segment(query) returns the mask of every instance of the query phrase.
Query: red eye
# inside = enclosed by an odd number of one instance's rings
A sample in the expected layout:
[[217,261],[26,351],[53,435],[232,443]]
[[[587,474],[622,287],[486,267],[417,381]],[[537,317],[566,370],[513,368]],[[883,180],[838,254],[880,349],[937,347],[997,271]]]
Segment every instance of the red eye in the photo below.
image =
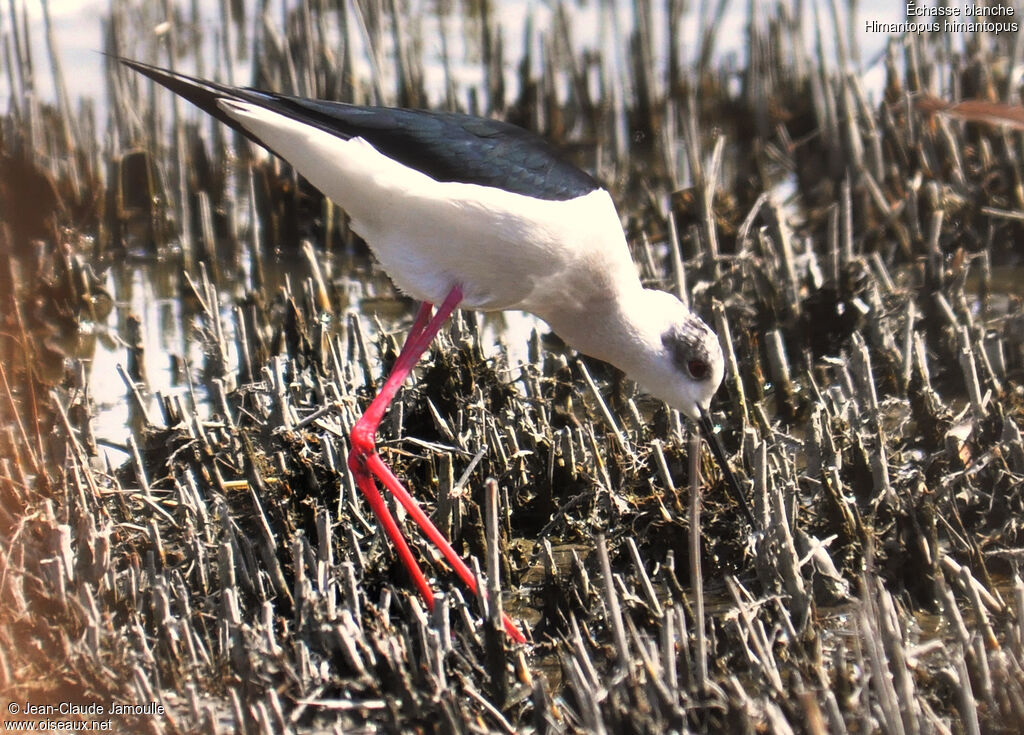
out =
[[686,363],[688,374],[689,372],[690,377],[696,380],[703,380],[708,376],[709,370],[708,362],[698,359],[692,359]]

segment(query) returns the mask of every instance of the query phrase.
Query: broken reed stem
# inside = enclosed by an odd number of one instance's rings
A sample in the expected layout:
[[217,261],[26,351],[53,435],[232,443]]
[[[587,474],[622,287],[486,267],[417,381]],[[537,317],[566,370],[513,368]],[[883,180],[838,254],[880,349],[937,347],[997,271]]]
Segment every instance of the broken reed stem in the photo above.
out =
[[590,374],[583,360],[578,360],[577,365],[598,405],[602,415],[622,451],[628,455],[632,455],[632,451],[628,441],[619,426],[596,384]]
[[705,635],[705,617],[701,554],[701,481],[700,462],[702,437],[698,431],[691,431],[689,437],[689,466],[690,488],[689,523],[690,572],[691,590],[694,603],[695,657],[696,670],[695,688],[698,693],[706,693],[708,684],[707,643]]
[[597,539],[597,551],[602,573],[603,583],[608,620],[611,626],[618,664],[623,669],[628,667],[630,659],[620,605],[608,553],[606,541],[603,534],[598,534]]
[[506,645],[500,582],[501,554],[499,516],[499,489],[497,481],[489,477],[485,482],[485,549],[487,574],[485,596],[487,604],[485,611],[487,618],[486,634],[487,650],[490,677],[495,696],[499,702],[504,702],[508,695],[508,683],[506,679],[505,653]]
[[499,537],[499,491],[497,481],[489,477],[485,482],[485,504],[486,522],[485,526],[486,540],[486,553],[488,614],[491,624],[502,630],[502,604],[500,590],[501,547]]

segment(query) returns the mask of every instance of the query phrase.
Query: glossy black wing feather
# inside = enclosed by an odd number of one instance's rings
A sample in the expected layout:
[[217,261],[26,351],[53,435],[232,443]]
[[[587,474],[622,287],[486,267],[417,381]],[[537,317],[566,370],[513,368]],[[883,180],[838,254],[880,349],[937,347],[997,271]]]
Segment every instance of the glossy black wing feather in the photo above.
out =
[[592,177],[562,158],[554,148],[537,135],[509,123],[462,114],[396,108],[361,106],[344,103],[306,99],[247,88],[237,88],[192,77],[127,59],[119,59],[122,63],[156,81],[257,143],[267,146],[228,115],[217,104],[220,99],[234,99],[256,104],[344,139],[361,137],[386,156],[442,182],[472,183],[547,200],[568,200],[594,191],[600,186]]
[[297,117],[341,137],[361,137],[385,155],[442,182],[472,183],[547,200],[565,200],[584,195],[598,188],[599,184],[590,176],[562,158],[554,148],[537,135],[509,123],[462,114],[395,108],[363,107],[340,103],[272,95],[278,102],[295,110]]

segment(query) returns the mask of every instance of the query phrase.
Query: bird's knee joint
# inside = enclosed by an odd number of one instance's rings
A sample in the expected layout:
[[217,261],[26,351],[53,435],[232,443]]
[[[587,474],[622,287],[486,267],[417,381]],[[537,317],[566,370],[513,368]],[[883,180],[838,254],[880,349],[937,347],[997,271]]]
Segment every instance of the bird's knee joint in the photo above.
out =
[[364,467],[367,458],[375,452],[375,439],[374,434],[357,424],[352,430],[350,436],[350,451],[348,461],[350,468],[355,469],[360,469]]
[[350,451],[347,460],[347,464],[350,470],[355,473],[362,472],[365,470],[366,460],[366,455],[354,447]]

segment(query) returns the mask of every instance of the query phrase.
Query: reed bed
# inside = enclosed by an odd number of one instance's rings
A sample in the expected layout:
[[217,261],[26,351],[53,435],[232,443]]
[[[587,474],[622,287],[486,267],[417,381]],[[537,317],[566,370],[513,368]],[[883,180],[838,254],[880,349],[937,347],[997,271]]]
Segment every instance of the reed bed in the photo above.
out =
[[[298,94],[386,104],[435,105],[502,117],[543,132],[614,191],[644,281],[678,292],[718,331],[727,355],[727,376],[712,411],[753,504],[758,528],[750,529],[691,427],[606,366],[566,350],[539,326],[525,345],[494,344],[478,315],[461,313],[441,336],[382,426],[381,451],[530,633],[531,643],[516,647],[501,632],[499,606],[468,598],[441,567],[433,613],[418,599],[345,469],[348,430],[393,361],[413,311],[381,279],[340,211],[291,172],[106,58],[109,107],[71,101],[52,41],[45,54],[60,91],[55,101],[39,100],[31,79],[42,71],[17,2],[10,0],[0,39],[12,102],[0,125],[0,687],[5,701],[111,703],[149,708],[114,717],[114,730],[146,732],[789,732],[1012,733],[1024,730],[1024,441],[1024,320],[1019,286],[1024,197],[1017,56],[1012,35],[893,38],[883,58],[885,94],[873,103],[859,82],[857,28],[816,5],[817,52],[805,53],[799,3],[751,7],[744,60],[716,54],[718,14],[707,9],[695,48],[680,45],[685,3],[617,5],[553,6],[549,23],[528,15],[518,50],[504,47],[498,5],[437,6],[421,16],[396,3],[284,3],[255,12],[225,1],[213,30],[181,8],[113,2],[104,22],[107,52]],[[124,307],[124,269],[141,258],[173,262],[186,347],[174,360],[183,389],[153,392],[145,370],[148,336]],[[96,433],[94,353],[116,339],[130,417],[124,440]],[[425,81],[425,49],[440,37],[441,95]],[[603,28],[593,43],[573,38],[583,12]],[[373,312],[384,297],[400,308]]]

